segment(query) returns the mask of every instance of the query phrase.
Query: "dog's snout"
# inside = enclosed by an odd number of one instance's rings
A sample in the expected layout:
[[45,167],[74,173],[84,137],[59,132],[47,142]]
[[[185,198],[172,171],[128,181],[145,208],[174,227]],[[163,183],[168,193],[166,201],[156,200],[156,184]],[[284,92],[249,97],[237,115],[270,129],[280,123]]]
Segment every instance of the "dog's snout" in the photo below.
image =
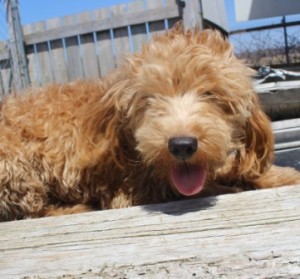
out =
[[197,151],[198,145],[197,139],[193,137],[172,137],[174,138],[170,138],[168,144],[168,148],[171,154],[175,156],[176,158],[181,160],[185,160],[189,158]]

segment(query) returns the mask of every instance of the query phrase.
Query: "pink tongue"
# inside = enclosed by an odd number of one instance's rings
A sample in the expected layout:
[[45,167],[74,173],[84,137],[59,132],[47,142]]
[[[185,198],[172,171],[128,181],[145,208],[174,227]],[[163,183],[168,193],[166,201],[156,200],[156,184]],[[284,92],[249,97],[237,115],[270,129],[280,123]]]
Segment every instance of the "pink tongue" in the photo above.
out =
[[203,166],[197,165],[182,165],[181,167],[175,168],[171,170],[171,178],[177,190],[183,195],[187,196],[191,196],[196,194],[200,192],[203,188],[205,182],[206,176],[206,170]]

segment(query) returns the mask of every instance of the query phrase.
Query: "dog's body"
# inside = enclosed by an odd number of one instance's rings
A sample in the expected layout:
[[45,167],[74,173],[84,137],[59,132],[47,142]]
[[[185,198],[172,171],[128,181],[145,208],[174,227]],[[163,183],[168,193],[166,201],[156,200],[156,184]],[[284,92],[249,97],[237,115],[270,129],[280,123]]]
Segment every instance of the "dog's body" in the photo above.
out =
[[188,196],[211,195],[252,189],[273,187],[300,183],[300,173],[292,169],[272,166],[273,154],[273,137],[269,121],[260,108],[257,97],[253,90],[251,80],[252,71],[233,56],[231,47],[218,33],[210,31],[183,34],[178,26],[144,46],[141,52],[128,57],[126,63],[105,79],[94,81],[80,81],[64,85],[55,85],[42,89],[32,89],[21,97],[10,97],[3,101],[0,117],[0,220],[8,220],[87,211],[93,208],[105,209],[168,201]]

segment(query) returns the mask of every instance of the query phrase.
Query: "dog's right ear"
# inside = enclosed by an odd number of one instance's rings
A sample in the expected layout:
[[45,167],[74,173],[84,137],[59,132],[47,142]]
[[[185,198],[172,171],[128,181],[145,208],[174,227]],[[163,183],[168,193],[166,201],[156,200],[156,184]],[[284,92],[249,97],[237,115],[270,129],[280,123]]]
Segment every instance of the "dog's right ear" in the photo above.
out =
[[251,181],[256,178],[260,177],[265,171],[269,169],[273,161],[274,155],[273,149],[274,147],[274,139],[272,131],[270,122],[268,118],[261,108],[259,103],[258,98],[254,92],[252,96],[252,100],[253,106],[250,115],[247,119],[245,129],[245,148],[241,151],[239,164],[240,166],[240,173],[246,180]]

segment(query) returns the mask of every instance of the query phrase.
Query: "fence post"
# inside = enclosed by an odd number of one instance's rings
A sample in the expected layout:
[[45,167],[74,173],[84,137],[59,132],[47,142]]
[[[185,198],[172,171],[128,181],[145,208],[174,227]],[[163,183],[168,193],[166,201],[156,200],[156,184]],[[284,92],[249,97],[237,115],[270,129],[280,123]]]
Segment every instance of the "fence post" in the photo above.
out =
[[183,4],[183,20],[184,28],[185,30],[196,27],[203,31],[203,20],[202,1],[200,0],[183,0],[181,4]]
[[4,0],[6,10],[9,33],[10,54],[10,58],[12,70],[14,89],[19,92],[28,87],[30,83],[29,76],[27,61],[25,52],[23,31],[20,20],[19,9],[19,5],[18,0]]
[[287,33],[286,18],[284,15],[282,21],[283,26],[284,38],[285,46],[285,50],[286,62],[288,65],[288,66],[290,65],[289,52],[288,35]]

